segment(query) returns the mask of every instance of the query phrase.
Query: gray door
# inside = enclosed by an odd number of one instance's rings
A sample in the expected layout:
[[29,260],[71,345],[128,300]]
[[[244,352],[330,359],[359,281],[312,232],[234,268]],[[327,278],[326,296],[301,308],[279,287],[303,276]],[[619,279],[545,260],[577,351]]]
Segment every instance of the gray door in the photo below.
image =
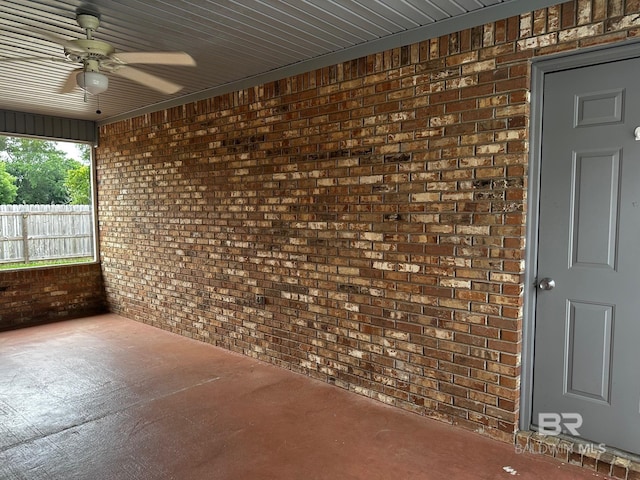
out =
[[578,435],[584,439],[640,454],[640,140],[634,139],[634,130],[640,126],[640,58],[547,74],[544,83],[539,234],[538,283],[546,277],[556,282],[554,289],[537,289],[532,423],[536,426],[543,417],[548,432],[548,414],[565,415],[566,422],[559,422],[565,433]]

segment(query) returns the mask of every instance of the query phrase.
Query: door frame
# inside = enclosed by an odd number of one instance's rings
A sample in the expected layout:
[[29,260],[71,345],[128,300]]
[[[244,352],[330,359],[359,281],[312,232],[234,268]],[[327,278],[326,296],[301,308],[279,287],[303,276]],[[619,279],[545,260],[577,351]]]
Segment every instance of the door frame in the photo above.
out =
[[533,388],[533,373],[535,357],[534,340],[536,317],[538,249],[539,207],[541,180],[540,176],[542,141],[543,98],[545,75],[555,72],[640,57],[640,41],[598,47],[532,60],[531,69],[529,149],[526,230],[526,244],[525,259],[523,323],[522,328],[520,413],[519,422],[519,430],[524,431],[531,430],[532,420]]

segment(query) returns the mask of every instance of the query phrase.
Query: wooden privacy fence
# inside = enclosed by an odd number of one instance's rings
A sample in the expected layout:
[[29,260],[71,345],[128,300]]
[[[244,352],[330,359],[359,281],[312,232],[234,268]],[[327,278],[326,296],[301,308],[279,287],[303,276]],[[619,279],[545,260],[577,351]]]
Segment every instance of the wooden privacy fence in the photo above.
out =
[[28,262],[39,260],[48,260],[81,257],[91,257],[94,253],[93,228],[93,217],[90,205],[0,205],[0,263]]

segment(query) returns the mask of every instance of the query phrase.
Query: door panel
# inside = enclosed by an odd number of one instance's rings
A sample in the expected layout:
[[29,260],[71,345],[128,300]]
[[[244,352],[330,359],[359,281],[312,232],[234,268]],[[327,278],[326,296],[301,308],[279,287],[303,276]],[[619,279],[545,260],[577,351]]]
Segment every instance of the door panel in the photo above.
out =
[[596,91],[586,94],[575,94],[576,104],[575,126],[591,126],[618,123],[622,121],[622,117],[623,97],[624,89],[618,89],[609,91]]
[[640,83],[636,80],[640,67],[640,60],[634,59],[546,74],[544,85],[540,202],[538,278],[548,277],[556,281],[553,290],[538,290],[536,304],[533,403],[534,428],[540,413],[580,413],[584,419],[579,431],[581,438],[640,454],[640,143],[634,140],[634,129],[640,125]]
[[619,151],[602,153],[586,152],[576,152],[572,167],[572,194],[570,209],[571,220],[570,225],[571,251],[571,265],[608,267],[615,270],[615,259],[617,248],[617,240],[619,185]]
[[610,376],[612,344],[613,306],[607,305],[602,305],[573,301],[568,301],[569,310],[566,335],[568,342],[564,364],[566,373],[565,384],[565,392],[573,395],[598,400],[609,403],[610,387],[609,380]]

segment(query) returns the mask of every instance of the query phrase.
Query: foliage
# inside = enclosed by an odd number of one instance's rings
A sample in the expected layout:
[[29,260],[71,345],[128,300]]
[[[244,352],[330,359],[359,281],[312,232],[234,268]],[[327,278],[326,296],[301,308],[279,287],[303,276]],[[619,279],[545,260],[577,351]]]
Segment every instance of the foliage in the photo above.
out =
[[75,191],[70,192],[66,184],[69,171],[76,170],[83,164],[67,157],[64,151],[59,150],[54,142],[38,139],[11,137],[0,137],[0,154],[6,162],[6,171],[16,178],[17,196],[12,202],[18,204],[66,204],[73,200],[75,195],[79,199],[83,194]]
[[14,202],[17,194],[16,178],[8,173],[6,170],[6,166],[5,162],[0,162],[0,204],[10,204]]
[[88,165],[81,165],[76,168],[68,171],[65,181],[65,185],[69,193],[70,199],[70,203],[74,205],[87,205],[91,203],[90,173],[90,169]]
[[91,161],[91,149],[89,145],[87,144],[77,144],[77,146],[80,152],[82,163],[86,165],[90,165]]

